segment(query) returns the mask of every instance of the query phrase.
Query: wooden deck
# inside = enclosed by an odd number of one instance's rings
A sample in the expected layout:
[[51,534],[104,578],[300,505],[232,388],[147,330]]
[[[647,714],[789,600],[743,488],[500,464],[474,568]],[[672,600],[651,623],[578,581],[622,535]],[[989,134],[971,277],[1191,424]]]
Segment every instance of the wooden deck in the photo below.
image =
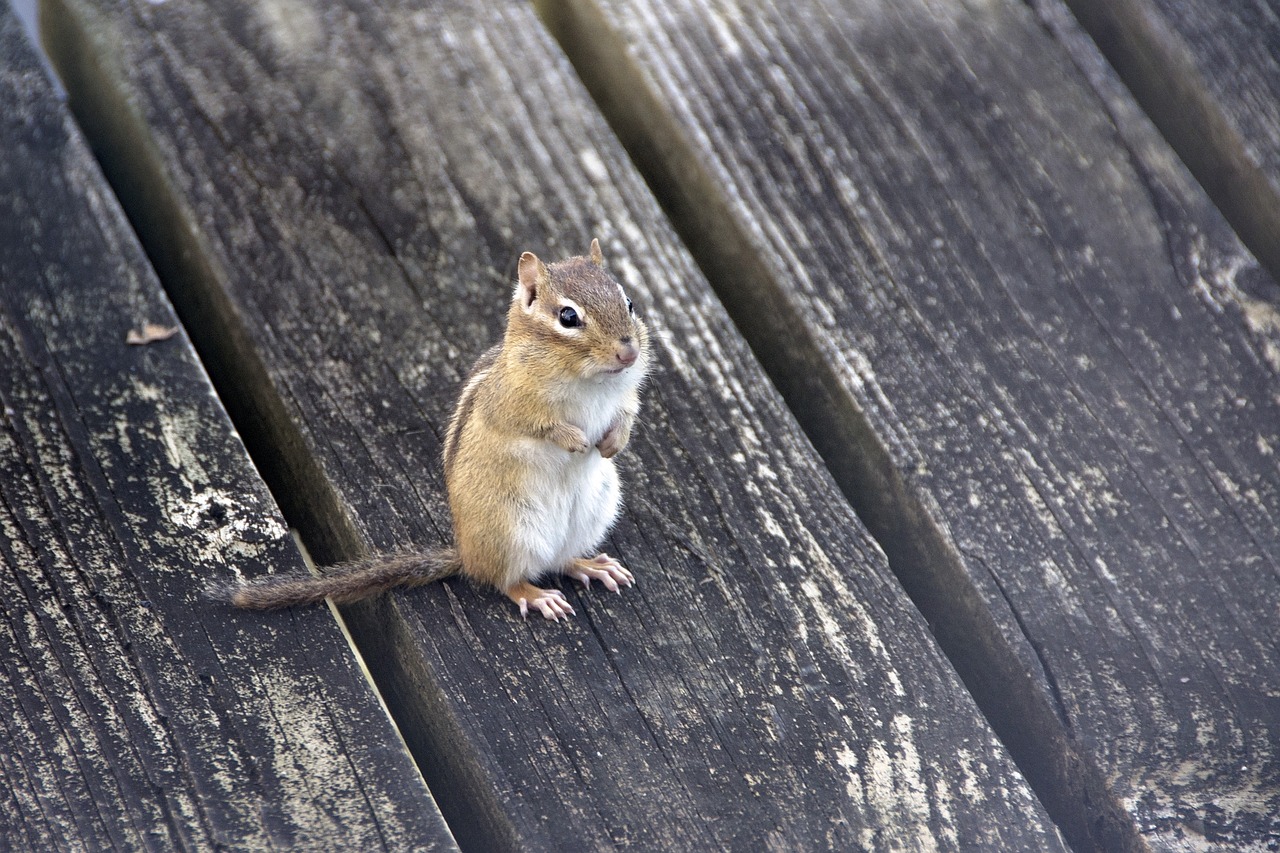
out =
[[[6,662],[0,680],[0,847],[8,849],[879,849],[1280,850],[1280,350],[1278,153],[1276,23],[1259,9],[1154,0],[959,3],[805,0],[777,8],[736,0],[596,0],[284,3],[45,0],[42,34],[70,100],[60,103],[14,18],[0,11],[0,577]],[[567,625],[521,620],[501,597],[452,581],[342,609],[247,615],[211,601],[209,586],[300,565],[289,527],[319,562],[444,539],[448,526],[438,454],[454,396],[469,364],[499,334],[518,254],[579,255],[594,235],[657,333],[657,362],[637,437],[621,458],[628,505],[608,544],[640,577],[621,597],[564,587],[579,614]],[[125,334],[148,323],[181,329],[170,339],[130,346]]]

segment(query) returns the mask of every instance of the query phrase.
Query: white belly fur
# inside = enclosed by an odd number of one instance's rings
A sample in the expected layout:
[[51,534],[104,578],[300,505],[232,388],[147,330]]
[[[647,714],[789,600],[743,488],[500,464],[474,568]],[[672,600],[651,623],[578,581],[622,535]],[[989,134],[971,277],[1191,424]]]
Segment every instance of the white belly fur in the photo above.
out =
[[591,555],[615,520],[620,508],[619,480],[613,461],[605,459],[593,448],[582,454],[571,454],[545,441],[526,439],[520,448],[521,460],[528,466],[530,487],[526,499],[514,508],[513,526],[517,540],[527,552],[511,569],[530,581],[550,571],[562,571],[572,558]]

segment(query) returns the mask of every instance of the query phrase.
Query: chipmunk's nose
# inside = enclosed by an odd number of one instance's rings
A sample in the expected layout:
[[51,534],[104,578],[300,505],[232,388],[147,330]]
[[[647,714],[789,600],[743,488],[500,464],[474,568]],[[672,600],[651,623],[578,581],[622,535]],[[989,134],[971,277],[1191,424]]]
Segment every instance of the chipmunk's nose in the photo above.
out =
[[619,338],[619,344],[616,350],[616,358],[622,367],[628,367],[635,363],[640,352],[633,342],[631,337]]

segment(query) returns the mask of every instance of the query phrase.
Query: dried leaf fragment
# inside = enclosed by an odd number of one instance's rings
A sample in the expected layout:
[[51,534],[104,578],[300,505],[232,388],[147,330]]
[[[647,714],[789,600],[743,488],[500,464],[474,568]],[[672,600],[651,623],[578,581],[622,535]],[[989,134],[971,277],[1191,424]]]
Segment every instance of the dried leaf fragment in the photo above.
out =
[[167,340],[178,333],[180,326],[169,327],[151,323],[145,323],[141,332],[133,329],[129,330],[126,336],[126,344],[131,345],[144,345],[159,341]]

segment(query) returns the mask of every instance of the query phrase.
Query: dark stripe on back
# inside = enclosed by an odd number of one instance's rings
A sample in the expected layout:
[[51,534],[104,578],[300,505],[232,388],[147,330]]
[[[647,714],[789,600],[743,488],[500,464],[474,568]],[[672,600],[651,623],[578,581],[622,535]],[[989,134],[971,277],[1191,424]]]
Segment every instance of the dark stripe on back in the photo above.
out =
[[476,378],[493,367],[501,350],[501,344],[496,344],[482,354],[476,361],[467,377],[447,433],[444,451],[444,462],[446,477],[449,474],[463,428],[470,417],[473,410],[476,394],[476,386],[472,384]]

